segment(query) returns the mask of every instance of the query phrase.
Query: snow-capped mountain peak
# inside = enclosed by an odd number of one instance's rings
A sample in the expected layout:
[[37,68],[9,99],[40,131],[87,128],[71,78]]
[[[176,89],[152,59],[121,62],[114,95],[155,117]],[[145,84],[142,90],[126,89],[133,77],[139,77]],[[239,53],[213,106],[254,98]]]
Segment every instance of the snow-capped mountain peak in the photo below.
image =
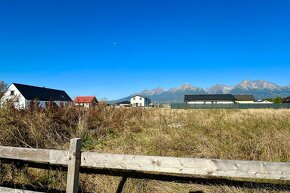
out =
[[281,89],[281,87],[275,84],[268,81],[260,80],[255,80],[251,81],[249,80],[245,80],[239,83],[239,84],[234,87],[237,88],[241,88],[246,90],[253,89],[265,89],[274,90]]
[[184,84],[179,87],[172,88],[168,90],[168,92],[172,92],[173,93],[183,91],[193,91],[202,90],[202,88],[192,86],[191,84],[187,83]]
[[227,85],[221,84],[217,84],[215,85],[214,85],[211,87],[205,90],[209,93],[212,94],[224,94],[229,93],[232,88],[232,87]]
[[[247,94],[254,95],[255,99],[273,98],[278,96],[285,97],[290,96],[290,86],[285,86],[283,87],[275,84],[268,81],[260,80],[245,80],[233,87],[226,85],[222,84],[218,84],[214,85],[208,89],[204,90],[203,88],[193,86],[190,84],[184,84],[178,87],[173,88],[165,90],[159,87],[151,90],[145,90],[137,94],[145,96],[149,98],[154,102],[162,102],[166,103],[175,102],[182,102],[184,99],[184,95],[189,94]],[[130,100],[131,95],[120,99],[115,101]]]
[[163,93],[165,90],[163,88],[159,87],[156,88],[151,90],[148,90],[148,89],[141,91],[143,92],[137,93],[141,95],[148,96],[155,95]]

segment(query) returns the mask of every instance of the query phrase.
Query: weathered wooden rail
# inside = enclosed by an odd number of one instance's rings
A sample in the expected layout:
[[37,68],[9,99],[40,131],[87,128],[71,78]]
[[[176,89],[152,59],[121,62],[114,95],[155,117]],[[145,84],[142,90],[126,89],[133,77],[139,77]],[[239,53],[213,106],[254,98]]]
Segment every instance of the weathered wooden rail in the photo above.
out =
[[[253,179],[262,179],[277,180],[282,182],[290,180],[290,162],[284,162],[249,161],[189,158],[167,157],[112,154],[88,152],[81,152],[81,139],[76,138],[71,140],[69,151],[60,150],[37,149],[0,146],[0,160],[10,160],[23,161],[33,167],[49,165],[49,167],[67,167],[67,182],[66,193],[74,193],[78,192],[79,186],[79,172],[90,173],[103,174],[123,177],[118,188],[117,192],[121,192],[125,183],[127,178],[140,178],[170,181],[200,183],[210,183],[210,180],[213,180],[215,184],[220,182],[224,183],[231,182],[235,185],[249,185],[249,182],[243,182],[242,178]],[[0,192],[16,192],[19,190],[0,187]],[[289,183],[282,185],[284,189],[290,189]],[[236,177],[239,180],[231,180]],[[23,192],[32,193],[29,190]],[[265,183],[262,184],[265,188]],[[256,182],[251,182],[251,184]]]

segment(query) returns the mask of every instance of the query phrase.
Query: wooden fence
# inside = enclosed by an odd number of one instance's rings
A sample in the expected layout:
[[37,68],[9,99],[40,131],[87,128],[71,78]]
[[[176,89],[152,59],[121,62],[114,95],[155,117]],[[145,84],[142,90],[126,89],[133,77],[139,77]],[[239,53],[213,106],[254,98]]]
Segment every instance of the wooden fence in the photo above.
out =
[[[255,183],[260,184],[264,187],[268,183],[252,182],[250,184],[248,180],[239,180],[244,178],[253,179],[264,179],[275,180],[281,182],[282,189],[289,189],[290,171],[290,162],[284,162],[247,161],[235,160],[206,159],[196,158],[185,158],[171,157],[149,156],[114,154],[87,152],[81,152],[81,138],[71,139],[69,151],[61,150],[36,149],[28,148],[10,147],[0,146],[0,161],[23,161],[32,167],[49,165],[51,167],[67,167],[67,178],[66,193],[74,193],[78,192],[79,186],[79,173],[90,173],[103,174],[123,177],[116,192],[121,192],[125,183],[127,178],[141,178],[167,181],[199,183],[208,184],[213,180],[215,185],[220,182],[224,184],[228,182],[236,186],[248,186],[255,187]],[[0,192],[18,192],[32,193],[33,191],[15,189],[0,187]],[[279,183],[276,183],[276,187],[279,187]]]

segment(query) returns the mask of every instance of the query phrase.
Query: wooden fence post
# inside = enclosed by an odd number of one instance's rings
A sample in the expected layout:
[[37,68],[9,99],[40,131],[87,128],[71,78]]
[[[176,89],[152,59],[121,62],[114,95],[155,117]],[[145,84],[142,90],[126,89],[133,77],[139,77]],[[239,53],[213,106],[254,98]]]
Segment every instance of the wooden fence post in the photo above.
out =
[[70,140],[69,157],[68,165],[67,178],[66,193],[77,193],[79,188],[79,173],[81,161],[81,139],[79,138],[74,138]]

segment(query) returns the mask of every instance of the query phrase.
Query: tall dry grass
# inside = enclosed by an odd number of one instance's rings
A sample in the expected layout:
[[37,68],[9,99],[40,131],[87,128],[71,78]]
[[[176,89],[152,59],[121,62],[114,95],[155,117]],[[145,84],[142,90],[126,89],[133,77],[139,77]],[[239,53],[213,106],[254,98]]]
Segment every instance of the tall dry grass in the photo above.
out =
[[[4,109],[0,110],[0,145],[45,148],[67,149],[70,137],[83,137],[83,149],[98,152],[170,156],[253,160],[278,161],[290,161],[290,110],[275,110],[271,109],[251,110],[181,110],[159,109],[115,108],[101,105],[94,109],[87,110],[70,107],[58,109],[50,109],[44,110],[38,109],[24,110]],[[187,192],[195,190],[202,190],[206,192],[250,192],[254,190],[222,186],[189,185],[154,181],[129,179],[125,187],[125,192]],[[115,192],[119,178],[96,175],[81,175],[81,186],[84,191],[97,192]],[[27,175],[22,174],[18,181],[35,184],[48,183],[50,187],[64,189],[63,174],[50,172],[49,175],[42,171],[30,169]],[[9,180],[13,177],[5,176]],[[255,191],[273,192],[264,190]]]

